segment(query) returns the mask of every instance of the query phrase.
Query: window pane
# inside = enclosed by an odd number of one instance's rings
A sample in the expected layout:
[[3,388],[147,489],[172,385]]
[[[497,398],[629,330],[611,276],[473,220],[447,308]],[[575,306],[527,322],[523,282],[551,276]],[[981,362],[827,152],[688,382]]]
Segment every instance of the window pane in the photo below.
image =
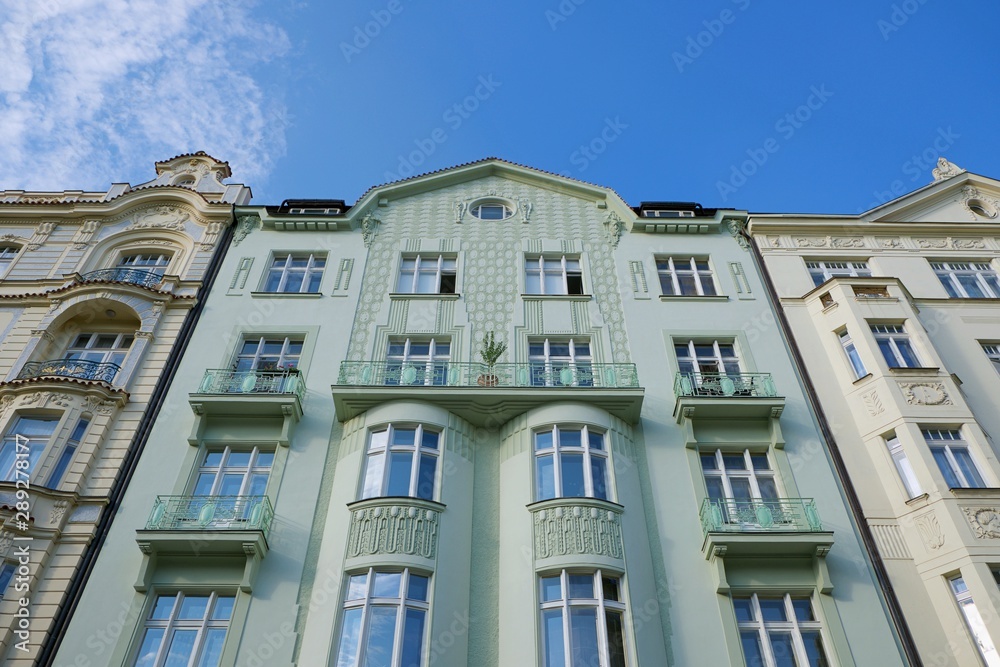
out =
[[784,600],[780,598],[776,599],[760,598],[759,603],[763,619],[765,623],[770,622],[783,622],[787,620],[785,608]]
[[541,294],[541,284],[539,275],[536,273],[530,273],[526,275],[526,293],[531,294]]
[[599,655],[597,624],[597,613],[595,608],[570,608],[570,615],[571,663],[572,667],[593,667],[595,656]]
[[440,437],[438,432],[424,430],[421,445],[428,448],[437,449]]
[[541,578],[541,597],[543,602],[558,600],[562,598],[561,587],[561,579],[558,575],[553,577],[545,577]]
[[756,631],[742,631],[740,634],[745,661],[748,667],[763,667],[765,664],[763,656],[763,652],[760,641],[760,634]]
[[187,667],[193,651],[197,634],[197,630],[175,630],[173,634],[165,662],[163,667]]
[[602,577],[602,592],[603,596],[606,601],[620,601],[619,580],[611,577]]
[[747,478],[740,477],[738,478],[730,478],[730,484],[734,499],[744,501],[749,501],[752,497],[752,491],[749,479]]
[[536,463],[536,495],[538,500],[550,499],[555,497],[555,485],[553,459],[553,455],[537,456]]
[[826,667],[828,664],[823,649],[821,635],[819,631],[803,631],[802,634],[803,641],[808,659],[808,663],[809,667]]
[[543,650],[544,667],[566,667],[565,656],[562,610],[544,610],[542,614]]
[[164,629],[158,628],[151,628],[146,630],[144,637],[137,656],[135,667],[153,667],[156,655],[163,638]]
[[199,620],[204,619],[209,600],[208,596],[185,596],[181,604],[178,614],[178,619],[187,620]]
[[380,495],[380,490],[384,465],[385,454],[380,452],[369,456],[368,455],[365,479],[362,494],[362,498],[371,498]]
[[775,660],[776,667],[797,667],[793,652],[792,633],[770,631],[768,634]]
[[398,598],[400,595],[401,573],[397,572],[375,572],[372,597],[383,597]]
[[551,431],[543,431],[535,434],[535,449],[547,449],[553,447],[553,437]]
[[422,660],[422,646],[426,612],[423,610],[407,608],[405,612],[405,620],[401,651],[401,667],[420,667]]
[[604,438],[603,434],[591,432],[589,432],[588,436],[590,448],[594,450],[604,451]]
[[961,447],[952,447],[952,453],[969,487],[976,488],[983,488],[986,486],[975,465],[967,448]]
[[410,574],[408,584],[407,599],[422,601],[427,601],[427,596],[429,581],[428,577],[418,575]]
[[683,295],[697,295],[697,289],[695,285],[695,280],[693,275],[689,273],[679,273],[677,277],[680,288],[680,293]]
[[559,444],[563,447],[582,447],[582,433],[578,430],[569,430],[559,429]]
[[775,482],[772,478],[758,478],[758,485],[762,499],[769,500],[777,500],[779,497]]
[[437,276],[436,272],[426,272],[422,271],[418,274],[417,281],[417,293],[434,293],[437,289]]
[[947,458],[944,447],[932,447],[931,452],[944,478],[948,488],[959,488],[962,486],[960,481]]
[[572,575],[568,575],[569,597],[572,599],[594,599],[594,577],[588,574],[582,575]]
[[406,496],[410,495],[410,480],[413,455],[411,452],[391,452],[388,475],[389,477],[386,492],[386,496]]
[[888,339],[878,338],[877,342],[885,360],[889,367],[898,367],[901,363],[897,361]]
[[391,663],[396,621],[397,607],[373,606],[370,611],[369,633],[365,647],[364,667],[392,667]]
[[359,608],[345,610],[339,651],[338,652],[337,667],[354,667],[361,633],[361,623],[363,610]]
[[560,460],[561,464],[562,486],[562,497],[586,497],[586,490],[584,478],[583,454],[562,454]]
[[169,618],[174,606],[176,600],[176,596],[173,595],[169,596],[159,596],[151,613],[150,618],[154,620],[163,620]]
[[593,490],[593,497],[603,499],[608,499],[607,480],[606,466],[607,462],[605,458],[597,456],[591,456],[591,471]]
[[801,622],[804,621],[806,622],[815,620],[813,616],[810,599],[793,599],[792,604],[796,619]]
[[402,445],[411,446],[415,444],[416,430],[414,429],[402,429],[398,428],[393,431],[392,445]]
[[434,494],[437,457],[432,455],[422,455],[420,459],[420,466],[418,471],[417,488],[416,497],[433,500]]
[[752,466],[754,470],[770,470],[768,460],[766,455],[751,455]]
[[229,620],[231,617],[234,604],[234,598],[229,596],[221,596],[217,598],[211,618],[214,620]]
[[563,275],[560,273],[556,274],[546,273],[544,277],[544,294],[565,294],[563,280]]
[[739,454],[737,455],[724,455],[723,458],[724,467],[728,470],[746,470],[746,463],[743,454]]
[[350,576],[346,600],[356,600],[365,598],[367,589],[367,573]]
[[752,622],[754,619],[754,614],[752,602],[751,598],[734,598],[733,602],[736,618],[738,622]]
[[720,477],[709,476],[711,477],[706,477],[706,485],[709,498],[716,500],[721,500],[726,498],[723,482]]
[[912,347],[907,339],[896,339],[896,345],[900,355],[902,358],[906,367],[911,368],[921,366]]
[[226,628],[210,628],[206,630],[203,642],[202,653],[201,658],[198,663],[198,667],[218,667],[221,659],[222,651],[226,635]]
[[623,619],[623,613],[618,611],[608,610],[605,612],[606,618],[607,637],[609,653],[609,667],[625,667],[626,664],[624,642]]

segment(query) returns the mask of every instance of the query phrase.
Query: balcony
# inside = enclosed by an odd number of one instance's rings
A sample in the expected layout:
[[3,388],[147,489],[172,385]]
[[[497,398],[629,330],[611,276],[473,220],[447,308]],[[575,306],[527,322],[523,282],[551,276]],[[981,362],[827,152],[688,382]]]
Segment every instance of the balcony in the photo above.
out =
[[148,288],[154,288],[162,282],[163,276],[158,272],[140,269],[124,268],[111,268],[93,271],[80,275],[79,282],[92,282],[96,281],[109,282],[121,282]]
[[427,363],[404,363],[383,360],[379,361],[342,361],[337,385],[333,387],[337,417],[343,421],[384,402],[399,400],[416,399],[445,407],[477,425],[497,424],[540,404],[562,401],[594,404],[631,423],[637,421],[643,395],[634,364],[558,363],[511,363],[489,366],[483,363],[442,361]]
[[766,373],[721,374],[677,373],[674,382],[676,401],[674,415],[679,424],[684,418],[760,418],[780,416],[784,403],[784,398],[779,396],[771,375]]
[[135,588],[140,591],[148,590],[156,559],[162,556],[177,557],[244,557],[246,561],[241,589],[250,593],[261,560],[268,551],[267,538],[274,516],[269,499],[265,496],[157,496],[145,528],[137,531],[136,542],[145,556]]
[[45,361],[29,362],[23,366],[16,379],[29,379],[49,377],[67,377],[83,380],[104,382],[111,386],[121,367],[113,363],[98,362],[79,359],[58,359]]
[[832,532],[824,531],[814,499],[809,498],[784,498],[763,500],[705,499],[700,512],[706,556],[714,555],[760,557],[812,556],[832,545]]
[[200,405],[204,414],[276,416],[293,416],[297,420],[302,414],[302,403],[305,393],[305,386],[301,375],[297,369],[276,370],[257,370],[237,371],[229,369],[208,369],[205,373],[197,391],[189,395],[192,405]]

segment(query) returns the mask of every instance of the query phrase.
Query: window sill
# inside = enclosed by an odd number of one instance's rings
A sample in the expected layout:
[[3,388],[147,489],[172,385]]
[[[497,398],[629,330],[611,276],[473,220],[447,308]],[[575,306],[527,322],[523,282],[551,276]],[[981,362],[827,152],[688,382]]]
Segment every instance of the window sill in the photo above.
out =
[[1000,488],[992,487],[953,487],[949,489],[955,498],[986,498],[995,499],[1000,498]]
[[390,300],[458,300],[462,296],[458,293],[389,293]]
[[624,511],[624,506],[615,502],[598,498],[586,497],[557,497],[533,502],[526,505],[527,509],[532,512],[557,507],[564,507],[569,505],[595,507],[599,509],[604,509],[620,513]]
[[896,297],[864,297],[856,295],[855,294],[854,299],[857,303],[864,303],[872,305],[890,303],[898,303],[900,300]]
[[940,367],[890,367],[889,370],[891,374],[905,375],[925,375],[932,374],[936,375],[940,372]]
[[659,298],[662,302],[673,301],[694,301],[717,302],[728,301],[729,297],[726,295],[660,295]]
[[917,496],[908,499],[904,503],[912,507],[922,507],[926,505],[929,499],[929,494],[925,492]]
[[549,300],[562,301],[588,301],[593,299],[592,295],[586,294],[579,295],[575,294],[559,294],[555,295],[529,294],[522,293],[520,297],[524,300],[536,300],[545,301]]
[[867,373],[867,374],[859,378],[852,382],[855,386],[873,377],[873,373]]
[[255,291],[250,293],[251,297],[258,298],[320,298],[324,296],[321,292],[293,293],[291,292],[263,292]]
[[377,496],[375,497],[362,499],[350,502],[346,504],[349,509],[353,510],[373,506],[402,505],[410,505],[416,507],[421,507],[440,512],[446,509],[446,505],[439,502],[416,497],[406,496]]

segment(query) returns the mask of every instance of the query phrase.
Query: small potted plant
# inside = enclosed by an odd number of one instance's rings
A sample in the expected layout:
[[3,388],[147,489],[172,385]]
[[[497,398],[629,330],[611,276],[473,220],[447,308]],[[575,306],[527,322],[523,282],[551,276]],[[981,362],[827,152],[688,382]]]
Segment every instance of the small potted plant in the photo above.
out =
[[483,337],[483,346],[480,352],[483,361],[487,366],[487,374],[479,376],[477,383],[481,386],[495,386],[499,383],[499,379],[493,372],[496,363],[508,348],[506,343],[496,341],[494,332],[490,331]]

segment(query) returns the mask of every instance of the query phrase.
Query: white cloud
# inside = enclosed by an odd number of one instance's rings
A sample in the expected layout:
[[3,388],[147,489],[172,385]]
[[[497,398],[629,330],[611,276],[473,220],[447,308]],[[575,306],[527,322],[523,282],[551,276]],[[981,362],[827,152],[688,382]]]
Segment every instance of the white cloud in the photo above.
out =
[[282,30],[253,16],[249,2],[225,0],[0,0],[0,167],[0,189],[64,190],[107,187],[110,182],[142,182],[154,177],[152,163],[180,153],[202,150],[231,164],[234,182],[253,183],[265,177],[285,151],[286,112],[282,99],[255,79],[255,68],[288,51],[288,38]]

